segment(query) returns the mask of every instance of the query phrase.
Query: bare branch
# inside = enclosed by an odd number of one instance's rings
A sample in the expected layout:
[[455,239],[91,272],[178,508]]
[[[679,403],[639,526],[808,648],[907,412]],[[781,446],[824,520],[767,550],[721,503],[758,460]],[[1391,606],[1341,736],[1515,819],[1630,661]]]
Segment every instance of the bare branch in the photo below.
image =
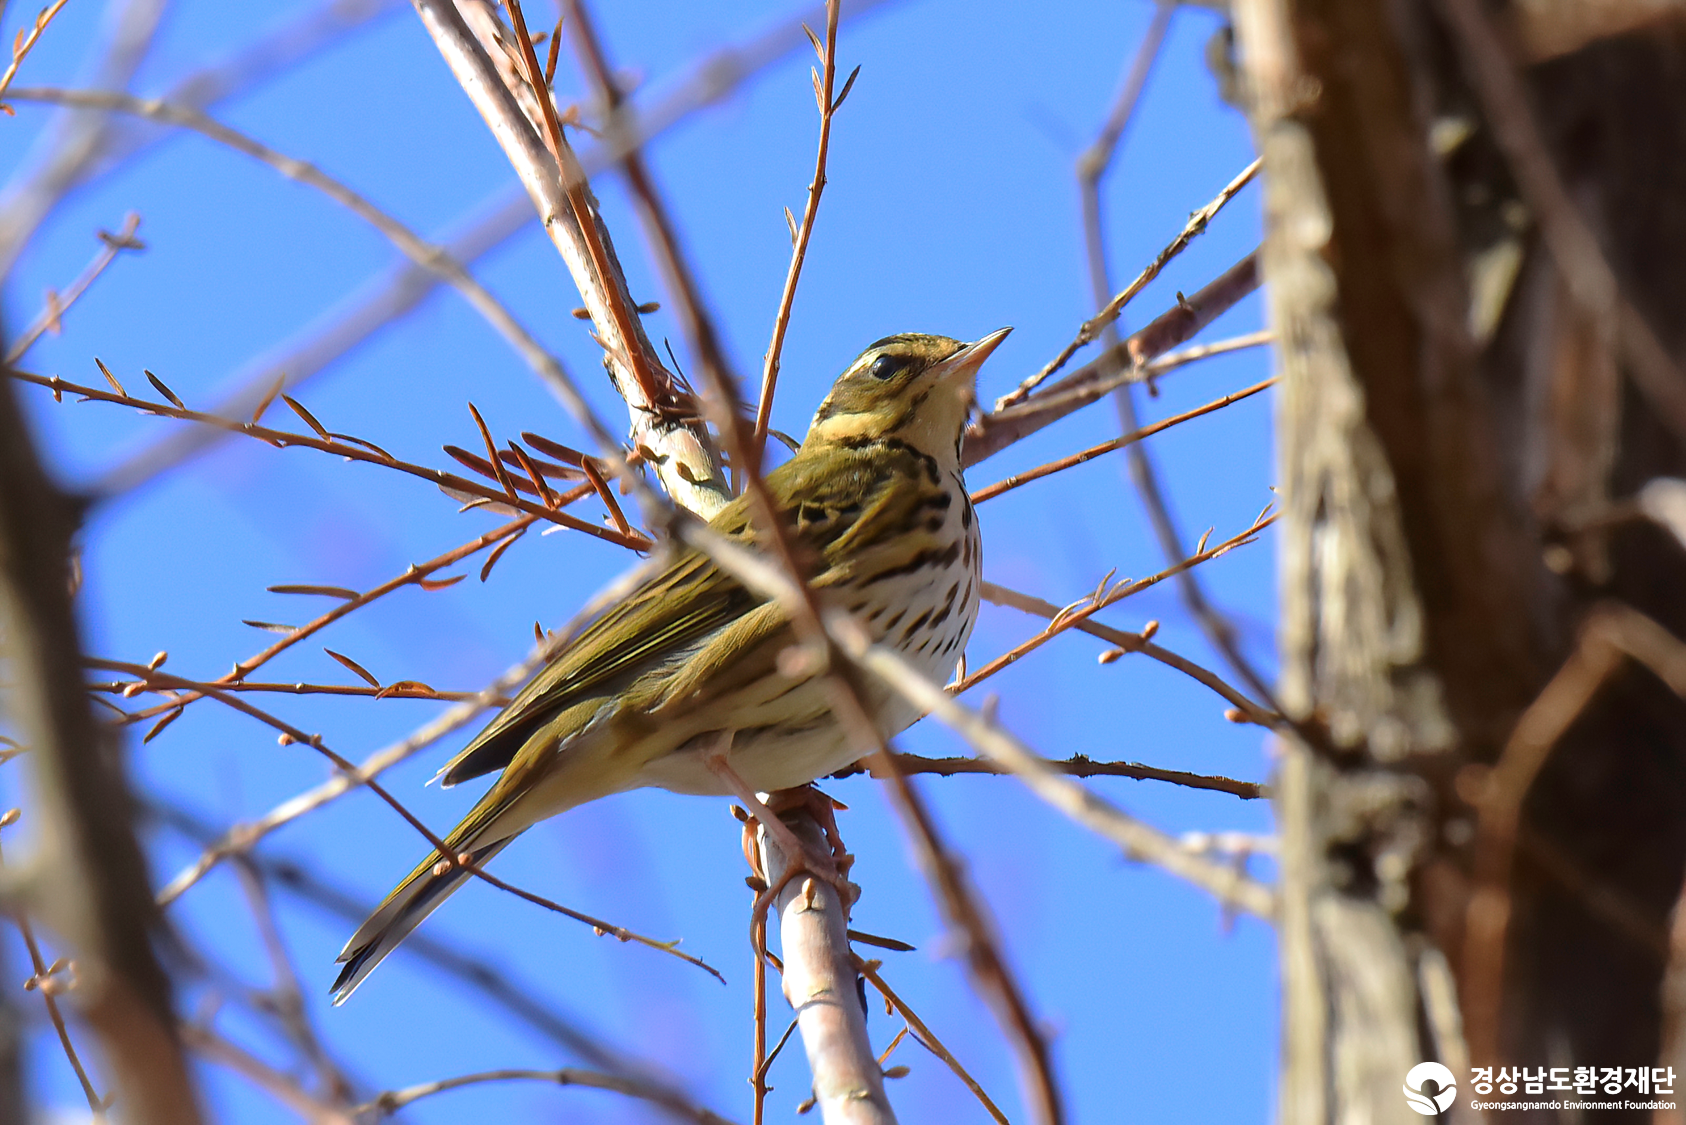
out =
[[[451,0],[414,0],[425,28],[512,164],[575,281],[605,349],[607,367],[633,418],[634,444],[655,467],[668,494],[685,508],[711,514],[730,498],[707,432],[690,402],[663,367],[645,335],[578,161],[558,130],[551,138],[552,152]],[[609,451],[616,445],[598,425],[592,425],[593,436]],[[548,116],[555,114],[548,90],[535,96]]]
[[243,852],[268,833],[342,796],[473,720],[486,707],[527,680],[559,651],[583,623],[590,620],[644,577],[651,564],[646,564],[617,580],[591,600],[570,623],[538,644],[526,659],[507,670],[471,701],[452,707],[405,738],[371,754],[353,770],[341,772],[315,788],[279,804],[258,820],[233,827],[221,840],[206,849],[196,862],[176,875],[157,896],[159,904],[167,906],[227,857]]
[[648,550],[651,542],[641,534],[630,538],[616,530],[598,527],[549,506],[521,499],[511,502],[502,489],[487,487],[475,481],[398,459],[376,446],[335,434],[327,438],[265,427],[249,422],[238,422],[210,414],[132,397],[126,393],[72,383],[55,376],[43,376],[14,369],[6,372],[11,378],[52,390],[57,398],[68,392],[86,400],[115,403],[163,417],[192,421],[233,433],[240,433],[279,447],[300,446],[333,454],[346,459],[388,468],[435,483],[451,495],[464,494],[555,523],[634,550]]
[[1109,166],[1138,105],[1148,78],[1161,52],[1171,20],[1179,5],[1174,0],[1160,0],[1134,55],[1126,66],[1114,104],[1096,138],[1077,160],[1077,173],[1080,183],[1096,185]]
[[[1261,783],[1242,781],[1226,777],[1163,769],[1131,762],[1095,761],[1081,754],[1062,760],[1043,759],[1042,764],[1052,772],[1075,777],[1113,776],[1166,782],[1186,787],[1228,793],[1247,800],[1269,798],[1269,789]],[[971,757],[928,758],[899,752],[893,756],[897,767],[904,775],[929,774],[946,777],[967,774],[1007,775],[1013,771],[990,760]]]
[[548,385],[574,417],[613,456],[618,447],[555,356],[544,349],[507,308],[441,247],[430,244],[347,186],[308,163],[288,157],[196,110],[155,99],[141,99],[122,94],[42,88],[14,90],[13,99],[118,111],[190,129],[275,168],[284,175],[319,190],[374,227],[417,264],[438,273],[468,301]]
[[[1233,704],[1240,716],[1258,725],[1274,727],[1282,721],[1281,716],[1257,704],[1207,669],[1149,641],[1144,634],[1130,633],[1087,619],[1076,622],[1075,628],[1115,644],[1120,652],[1138,652],[1187,674]],[[1012,607],[1052,621],[1063,616],[1062,607],[994,583],[984,582],[982,596],[995,604]]]
[[[655,1101],[667,1110],[674,1108],[654,1095],[646,1084],[632,1077],[574,1068],[566,1068],[550,1071],[511,1068],[481,1072],[428,1082],[398,1090],[385,1092],[354,1111],[359,1119],[380,1120],[390,1116],[411,1103],[441,1093],[480,1083],[510,1081],[532,1081],[618,1092],[634,1098]],[[701,1125],[731,1125],[728,1120],[705,1109],[687,1117]]]
[[102,230],[98,232],[102,247],[90,264],[61,294],[49,290],[46,306],[40,315],[13,344],[5,358],[7,366],[17,363],[44,333],[50,331],[56,334],[61,331],[61,322],[64,314],[98,278],[123,250],[144,250],[144,244],[135,236],[141,217],[132,212],[127,215],[120,231],[114,235]]
[[681,246],[677,229],[635,141],[638,126],[633,111],[618,84],[583,0],[566,0],[567,21],[586,71],[604,108],[605,128],[615,128],[632,136],[628,138],[605,134],[605,144],[626,147],[620,163],[667,291],[675,305],[681,327],[692,355],[696,357],[710,386],[736,380],[724,353],[719,335]]
[[[294,389],[422,302],[442,280],[433,270],[408,262],[366,282],[317,322],[302,329],[295,341],[252,363],[235,376],[240,388],[221,400],[212,412],[229,417],[244,416],[279,379]],[[736,45],[720,48],[700,60],[664,94],[638,107],[627,101],[602,124],[605,142],[579,156],[585,174],[596,174],[719,99],[803,43],[798,18]],[[222,66],[213,67],[174,86],[166,100],[197,107],[245,87],[239,79],[268,72],[319,46],[320,36],[340,25],[328,22],[341,7],[373,14],[393,6],[397,0],[366,0],[368,9],[357,7],[357,0],[330,0],[319,20],[306,16],[295,31],[286,28]],[[524,188],[501,191],[479,209],[462,231],[446,239],[445,252],[460,262],[471,263],[509,239],[537,217]],[[121,493],[141,485],[222,439],[217,431],[184,430],[125,460],[102,477],[95,491],[101,494]],[[880,0],[850,6],[849,17],[860,14]],[[0,208],[0,251],[4,248],[5,211]]]
[[979,504],[1020,486],[1064,470],[1075,467],[1104,454],[1124,448],[1179,424],[1211,413],[1266,390],[1277,382],[1274,377],[1242,390],[1226,395],[1212,402],[1138,429],[1074,454],[1022,472],[973,492],[971,498],[974,504]]
[[1197,236],[1203,232],[1213,217],[1257,174],[1261,163],[1256,159],[1238,174],[1211,202],[1194,212],[1183,229],[1130,284],[1108,301],[1095,316],[1084,322],[1074,339],[1040,371],[1025,380],[1012,392],[998,400],[994,409],[998,412],[1021,401],[1033,390],[1062,367],[1078,349],[1097,338],[1103,329],[1114,322],[1127,304],[1150,282]]
[[[5,94],[23,61],[34,47],[40,37],[52,20],[64,6],[67,0],[55,0],[39,13],[27,35],[21,36],[14,46],[10,63],[0,75],[0,95]],[[0,101],[0,111],[12,116],[12,108]]]
[[273,1067],[238,1045],[206,1028],[191,1024],[183,1024],[182,1039],[199,1056],[237,1074],[313,1125],[356,1125],[350,1112],[330,1104],[306,1090],[298,1079]]
[[[212,406],[210,413],[229,419],[246,416],[277,385],[296,394],[299,387],[421,304],[439,285],[443,277],[432,269],[406,260],[365,283],[288,341],[244,365],[231,377],[237,386]],[[118,495],[142,486],[221,442],[229,431],[206,427],[187,427],[168,435],[107,469],[92,488],[98,495]],[[470,263],[488,254],[535,220],[525,192],[505,188],[475,210],[473,218],[444,242],[445,253],[457,262]]]
[[[369,590],[345,600],[311,621],[288,632],[286,636],[252,656],[236,663],[231,671],[208,686],[230,691],[231,686],[293,646],[362,608],[399,589],[413,585],[424,586],[432,575],[497,543],[506,541],[532,524],[534,516],[523,516],[422,564],[412,564],[404,572]],[[188,705],[203,694],[197,687],[187,686],[184,693],[167,704],[133,713],[128,721],[137,722]],[[244,690],[258,690],[247,686]]]
[[[39,992],[61,1048],[81,1087],[89,1108],[96,1116],[102,1115],[107,1107],[106,1101],[97,1091],[75,1046],[57,996],[66,983],[53,973],[41,951],[40,945],[26,913],[19,910],[13,917],[24,943],[30,960],[32,975],[25,987]],[[4,818],[15,821],[18,810],[14,809]]]
[[[1148,380],[1175,364],[1157,367],[1154,361],[1170,349],[1186,341],[1258,287],[1256,252],[1242,259],[1218,278],[1147,325],[1124,344],[1006,410],[985,414],[968,429],[962,463],[968,468],[1055,421],[1099,399],[1120,385]],[[1267,341],[1256,337],[1249,337],[1243,347]],[[1203,354],[1222,354],[1215,350]]]
[[801,220],[793,236],[792,252],[768,349],[764,358],[762,382],[756,413],[755,430],[748,453],[754,465],[759,467],[770,423],[770,417],[785,336],[797,287],[825,185],[831,123],[832,118],[842,99],[834,97],[836,39],[841,0],[827,0],[824,46],[820,59],[821,72],[815,83],[820,123],[815,169],[809,188]]
[[[825,883],[805,873],[806,856],[788,856],[776,835],[761,827],[757,834],[764,872],[773,892],[772,905],[779,915],[784,993],[796,1014],[813,1079],[813,1092],[824,1122],[854,1125],[892,1125],[897,1120],[885,1094],[881,1069],[871,1048],[864,1011],[856,992],[856,970],[847,935],[847,909],[838,886]],[[826,838],[811,815],[785,820],[800,842],[823,854]]]
[[946,689],[951,694],[961,694],[1044,644],[1059,634],[1075,627],[1101,610],[1141,591],[1254,541],[1258,533],[1276,521],[1277,516],[1263,513],[1249,527],[1217,545],[1203,550],[1156,574],[1143,579],[1122,582],[1111,589],[1085,599],[1089,604],[1057,613],[1044,630],[979,668]]
[[[507,976],[500,965],[474,957],[424,930],[408,937],[397,952],[429,964],[560,1047],[579,1056],[594,1068],[641,1082],[648,1092],[645,1096],[682,1119],[709,1123],[719,1119],[679,1090],[652,1077],[654,1066],[623,1056],[536,998],[536,990]],[[357,923],[369,917],[373,904],[333,884],[301,862],[254,849],[238,853],[241,861],[275,884],[345,922]],[[146,806],[146,813],[202,846],[215,845],[223,836],[213,826],[184,810],[152,800]]]
[[[399,680],[382,686],[240,681],[223,684],[207,681],[184,690],[192,692],[214,687],[233,692],[256,692],[299,695],[318,695],[359,696],[380,699],[399,699],[441,702],[462,702],[478,698],[480,693],[475,691],[440,691],[414,680]],[[172,705],[185,696],[173,695],[174,689],[162,689],[137,680],[87,683],[88,690],[119,695],[138,683],[142,690],[161,693],[171,696],[172,707],[151,709],[156,714],[178,709]],[[132,713],[125,722],[137,721],[151,716]],[[493,706],[504,706],[510,701],[506,698],[500,697],[492,701]]]
[[903,1018],[918,1041],[945,1063],[962,1082],[999,1125],[1008,1125],[1008,1120],[977,1082],[904,1000],[891,989],[879,971],[880,963],[875,961],[865,961],[857,957],[855,963],[860,972],[883,996],[887,1005]]
[[241,857],[236,866],[242,888],[271,966],[272,978],[270,993],[277,1018],[302,1058],[310,1064],[317,1077],[318,1095],[337,1109],[349,1108],[352,1098],[352,1088],[346,1077],[326,1051],[312,1024],[297,974],[275,918],[262,875],[247,857]]
[[[723,981],[720,973],[700,959],[678,950],[678,941],[661,941],[566,906],[523,889],[485,871],[483,867],[446,847],[444,841],[381,784],[328,746],[319,734],[308,734],[289,723],[221,689],[206,691],[206,696],[281,732],[281,745],[297,743],[311,747],[330,761],[342,775],[353,776],[431,843],[440,862],[457,867],[499,889],[593,928],[600,936],[605,934],[668,954],[704,970]],[[89,660],[91,665],[122,672],[154,684],[178,688],[189,682],[142,666],[109,661]]]
[[[108,114],[86,110],[65,113],[43,136],[44,154],[32,171],[13,180],[0,198],[0,274],[8,273],[43,222],[73,190],[99,176],[110,173],[149,147],[157,132],[142,129],[118,130]],[[168,89],[166,100],[202,109],[260,85],[338,39],[352,29],[396,8],[399,0],[326,0],[317,8],[286,21],[222,61],[189,73]],[[105,45],[90,85],[102,89],[124,90],[148,52],[164,5],[163,0],[124,3],[110,42]]]
[[1238,872],[1189,854],[1175,839],[1135,819],[1048,766],[1042,758],[989,719],[957,702],[950,694],[928,680],[896,652],[869,643],[864,633],[845,617],[832,622],[841,644],[861,665],[889,687],[960,734],[969,744],[1020,778],[1037,796],[1085,827],[1120,844],[1130,858],[1152,863],[1214,894],[1223,904],[1234,905],[1267,920],[1274,914],[1274,895],[1271,889]]

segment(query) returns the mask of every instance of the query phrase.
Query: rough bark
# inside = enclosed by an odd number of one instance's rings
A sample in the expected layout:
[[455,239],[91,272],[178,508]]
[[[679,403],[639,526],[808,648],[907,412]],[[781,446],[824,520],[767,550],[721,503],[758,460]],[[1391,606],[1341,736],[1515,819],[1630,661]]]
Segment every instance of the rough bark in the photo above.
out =
[[[1464,955],[1482,782],[1521,714],[1571,650],[1579,623],[1598,601],[1623,601],[1679,636],[1686,632],[1686,553],[1657,527],[1611,515],[1650,478],[1682,473],[1679,443],[1625,377],[1611,319],[1579,303],[1536,231],[1467,69],[1471,65],[1440,5],[1416,0],[1361,5],[1332,0],[1242,0],[1234,9],[1247,103],[1265,163],[1267,234],[1261,260],[1283,381],[1279,416],[1283,619],[1281,703],[1300,731],[1285,743],[1276,794],[1282,833],[1283,1116],[1284,1121],[1414,1121],[1399,1086],[1414,1063],[1438,1058],[1466,1083],[1468,1054],[1444,976],[1452,965],[1461,1001],[1491,991],[1498,1009],[1470,1036],[1477,1064],[1651,1066],[1658,1058],[1665,921],[1686,865],[1686,705],[1653,676],[1629,665],[1608,683],[1548,757],[1524,802],[1516,862],[1500,875],[1510,907],[1502,982],[1471,980]],[[1554,166],[1612,266],[1620,289],[1679,363],[1683,349],[1686,160],[1686,39],[1667,23],[1583,46],[1524,72]]]

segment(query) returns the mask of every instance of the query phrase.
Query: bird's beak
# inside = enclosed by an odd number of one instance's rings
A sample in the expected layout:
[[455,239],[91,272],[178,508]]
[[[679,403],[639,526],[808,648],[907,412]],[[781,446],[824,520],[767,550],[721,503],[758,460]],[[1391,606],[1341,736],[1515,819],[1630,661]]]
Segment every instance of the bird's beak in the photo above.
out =
[[979,340],[964,346],[950,357],[934,365],[930,371],[937,381],[944,382],[963,379],[969,384],[985,361],[1011,332],[1012,327],[1005,327],[987,335]]

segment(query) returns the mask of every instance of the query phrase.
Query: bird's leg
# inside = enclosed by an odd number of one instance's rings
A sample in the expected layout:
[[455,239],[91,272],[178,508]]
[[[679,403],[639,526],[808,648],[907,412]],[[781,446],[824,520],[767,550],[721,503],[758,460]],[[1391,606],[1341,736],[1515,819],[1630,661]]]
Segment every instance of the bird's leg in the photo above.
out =
[[831,852],[831,857],[839,872],[846,878],[855,860],[844,845],[834,814],[835,810],[848,808],[813,785],[805,785],[770,794],[766,803],[770,812],[778,816],[795,809],[805,810],[821,828]]
[[[784,822],[759,798],[755,792],[730,765],[728,758],[735,732],[727,729],[702,756],[708,769],[720,778],[764,831],[774,838],[789,859],[792,872],[804,870],[840,887],[847,883],[844,870],[833,855],[817,853],[798,838]],[[833,823],[829,839],[836,828]]]

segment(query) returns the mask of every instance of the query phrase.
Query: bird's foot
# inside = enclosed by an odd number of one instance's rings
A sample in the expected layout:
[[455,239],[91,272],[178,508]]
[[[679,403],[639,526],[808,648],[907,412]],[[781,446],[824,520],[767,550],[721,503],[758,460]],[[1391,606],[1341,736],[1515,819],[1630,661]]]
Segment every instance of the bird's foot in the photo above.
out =
[[[829,860],[846,880],[856,859],[844,845],[834,814],[838,810],[846,810],[848,807],[811,784],[770,793],[765,802],[770,812],[782,819],[787,812],[805,812],[822,830],[829,852]],[[813,853],[811,845],[806,851]]]
[[[797,874],[807,873],[835,887],[848,903],[852,903],[860,892],[846,877],[854,859],[843,846],[834,820],[832,799],[809,785],[769,794],[766,802],[730,765],[728,757],[733,736],[728,731],[704,755],[704,762],[746,808],[749,818],[745,825],[744,847],[746,858],[763,883],[771,885],[768,894],[773,896]],[[755,830],[757,826],[773,840],[786,858],[786,868],[778,878],[771,877],[759,860],[763,851]],[[805,841],[794,832],[780,814],[808,812],[820,826],[826,846]]]

